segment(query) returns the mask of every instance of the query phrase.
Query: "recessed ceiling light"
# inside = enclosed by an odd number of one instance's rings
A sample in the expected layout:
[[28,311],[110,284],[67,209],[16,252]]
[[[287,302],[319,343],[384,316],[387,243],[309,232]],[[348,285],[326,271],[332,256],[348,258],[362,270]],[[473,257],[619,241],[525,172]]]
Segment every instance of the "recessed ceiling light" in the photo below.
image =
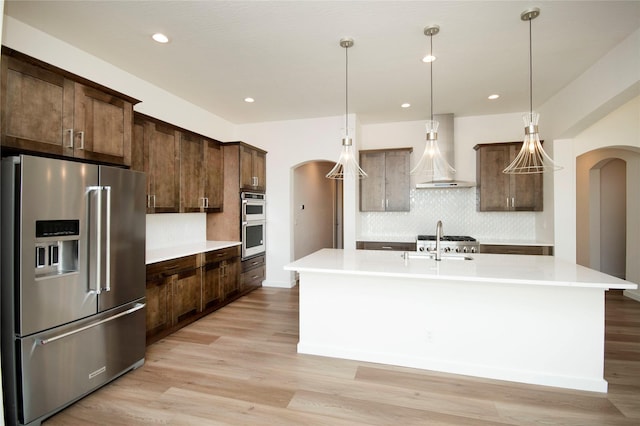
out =
[[433,55],[426,55],[422,60],[423,62],[428,63],[435,61],[437,58]]
[[247,97],[243,100],[248,103],[252,103],[255,102],[254,98],[250,97]]
[[168,37],[165,35],[161,33],[156,33],[152,35],[153,40],[154,40],[159,43],[168,43],[169,41]]
[[404,108],[408,108],[412,105],[409,103],[404,103],[400,105],[402,106],[400,107]]
[[488,96],[489,101],[490,100],[494,100],[499,98],[501,96],[498,94],[492,94]]

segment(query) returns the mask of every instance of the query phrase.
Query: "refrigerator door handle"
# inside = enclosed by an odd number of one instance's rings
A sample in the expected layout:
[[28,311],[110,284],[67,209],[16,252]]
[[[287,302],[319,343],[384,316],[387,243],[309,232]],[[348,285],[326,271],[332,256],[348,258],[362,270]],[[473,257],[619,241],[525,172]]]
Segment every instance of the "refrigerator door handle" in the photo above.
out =
[[102,188],[101,186],[88,186],[89,198],[92,193],[97,193],[97,197],[95,213],[92,218],[95,219],[95,239],[96,241],[94,245],[96,255],[92,256],[95,261],[95,270],[91,276],[89,276],[89,290],[93,292],[98,296],[101,292],[101,286],[100,281],[102,265],[101,255],[99,255],[102,242],[102,198],[101,194]]
[[36,343],[39,345],[45,345],[53,342],[67,337],[84,331],[97,326],[116,319],[130,314],[135,312],[145,307],[147,303],[136,303],[133,307],[127,310],[112,316],[96,322],[73,330],[68,332],[64,333],[45,339],[36,339]]
[[111,239],[111,186],[105,186],[101,189],[106,192],[107,196],[105,234],[106,241],[105,252],[105,291],[110,291],[111,289],[110,283],[111,279],[110,275],[111,267],[111,249],[110,245]]
[[[90,279],[89,289],[99,295],[103,290],[110,291],[110,252],[111,230],[111,186],[92,186],[88,188],[89,192],[97,193],[95,220],[96,231],[95,236],[96,241],[95,248],[95,276],[94,280]],[[103,258],[101,251],[103,243],[103,238],[105,241],[105,246],[104,265]],[[106,191],[106,207],[103,209],[103,195]],[[104,288],[101,280],[104,273]],[[105,218],[104,225],[104,233],[103,230],[103,214]],[[95,283],[94,288],[90,285],[93,280]]]

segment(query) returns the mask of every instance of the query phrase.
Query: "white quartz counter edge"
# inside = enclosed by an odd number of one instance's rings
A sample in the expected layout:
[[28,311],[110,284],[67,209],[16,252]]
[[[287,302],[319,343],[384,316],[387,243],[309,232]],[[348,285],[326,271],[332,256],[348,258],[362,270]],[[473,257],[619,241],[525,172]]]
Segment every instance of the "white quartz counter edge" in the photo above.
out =
[[230,241],[205,241],[201,242],[146,250],[146,264],[150,264],[158,262],[205,252],[217,250],[240,245],[242,242]]
[[284,266],[284,270],[303,272],[316,272],[320,273],[436,280],[459,281],[485,283],[501,283],[513,285],[526,285],[613,289],[637,289],[636,284],[575,264],[558,259],[552,256],[504,255],[492,254],[475,254],[471,256],[474,260],[447,260],[437,261],[429,259],[412,257],[406,263],[402,256],[402,252],[389,252],[383,251],[322,249],[290,264]]

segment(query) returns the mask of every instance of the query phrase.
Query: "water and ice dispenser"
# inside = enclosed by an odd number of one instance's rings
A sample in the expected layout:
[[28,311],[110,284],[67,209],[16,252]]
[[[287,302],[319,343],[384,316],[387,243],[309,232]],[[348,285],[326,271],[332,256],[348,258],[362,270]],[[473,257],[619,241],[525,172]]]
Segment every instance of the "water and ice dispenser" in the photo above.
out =
[[78,243],[80,236],[80,225],[79,220],[45,220],[41,221],[36,221],[35,258],[35,270],[36,278],[40,278],[74,272],[78,272]]

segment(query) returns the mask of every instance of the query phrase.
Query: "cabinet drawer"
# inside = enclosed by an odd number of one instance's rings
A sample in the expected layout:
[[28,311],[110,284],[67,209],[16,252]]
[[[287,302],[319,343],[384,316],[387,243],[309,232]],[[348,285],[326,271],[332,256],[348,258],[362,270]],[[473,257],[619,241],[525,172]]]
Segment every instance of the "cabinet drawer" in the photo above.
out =
[[240,256],[240,246],[236,246],[227,248],[213,251],[205,252],[205,264],[213,263],[218,262]]
[[396,242],[378,242],[358,241],[356,247],[357,249],[372,250],[378,250],[401,251],[416,251],[416,243]]
[[147,279],[155,277],[167,277],[188,270],[197,268],[197,255],[192,255],[190,256],[182,257],[178,258],[155,263],[147,265],[146,272],[147,270]]
[[265,265],[257,267],[246,271],[247,272],[242,272],[241,277],[241,284],[242,288],[257,286],[261,286],[262,281],[265,279]]
[[252,269],[257,268],[261,266],[264,267],[265,263],[265,255],[261,255],[242,261],[242,271],[243,273]]
[[533,245],[529,246],[515,245],[502,245],[480,244],[480,253],[487,254],[508,254],[531,255],[553,255],[553,246],[537,246]]

